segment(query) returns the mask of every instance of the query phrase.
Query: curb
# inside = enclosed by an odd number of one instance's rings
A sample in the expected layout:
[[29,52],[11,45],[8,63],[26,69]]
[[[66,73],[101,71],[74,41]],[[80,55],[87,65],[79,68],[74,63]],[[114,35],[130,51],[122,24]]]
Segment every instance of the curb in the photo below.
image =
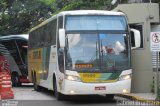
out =
[[144,102],[149,104],[153,104],[159,106],[160,105],[160,101],[153,100],[149,100],[142,98],[141,97],[130,94],[118,94],[117,96],[129,99],[130,100],[139,101],[140,102]]

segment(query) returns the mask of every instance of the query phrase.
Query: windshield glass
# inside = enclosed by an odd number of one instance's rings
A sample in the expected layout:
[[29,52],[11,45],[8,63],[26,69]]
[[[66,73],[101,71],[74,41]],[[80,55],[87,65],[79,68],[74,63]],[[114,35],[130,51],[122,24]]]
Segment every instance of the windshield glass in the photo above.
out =
[[96,15],[83,15],[79,16],[66,16],[65,22],[66,36],[66,45],[65,52],[66,64],[66,69],[70,70],[83,71],[87,72],[88,71],[103,72],[116,71],[120,71],[131,68],[130,67],[130,50],[128,45],[129,43],[127,31],[127,25],[126,20],[124,16]]
[[67,38],[66,57],[66,65],[67,69],[72,70],[78,70],[85,71],[86,69],[89,71],[106,71],[104,72],[113,71],[119,71],[127,69],[130,67],[130,60],[128,46],[126,34],[108,34],[102,33],[104,34],[67,34]]
[[103,30],[120,31],[121,30],[125,31],[127,30],[127,26],[126,21],[124,16],[110,16],[106,15],[108,16],[99,15],[93,16],[95,15],[89,15],[85,16],[85,15],[83,16],[67,16],[66,19],[66,30],[70,31],[83,30],[90,30],[94,31],[99,30]]

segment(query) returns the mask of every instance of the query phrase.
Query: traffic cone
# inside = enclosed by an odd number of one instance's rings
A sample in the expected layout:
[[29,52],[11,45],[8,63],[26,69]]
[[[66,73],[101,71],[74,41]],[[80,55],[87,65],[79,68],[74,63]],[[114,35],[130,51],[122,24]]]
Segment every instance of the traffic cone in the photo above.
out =
[[1,99],[1,95],[2,83],[2,76],[0,72],[0,101]]
[[0,55],[0,91],[1,99],[13,99],[14,97],[13,92],[11,88],[11,83],[12,85],[11,80],[11,76],[8,62],[5,57],[5,56]]
[[0,72],[1,74],[1,80],[2,78],[1,83],[1,90],[0,91],[1,95],[1,99],[13,99],[14,97],[13,90],[12,92],[11,86],[12,88],[11,83],[11,75],[7,72]]

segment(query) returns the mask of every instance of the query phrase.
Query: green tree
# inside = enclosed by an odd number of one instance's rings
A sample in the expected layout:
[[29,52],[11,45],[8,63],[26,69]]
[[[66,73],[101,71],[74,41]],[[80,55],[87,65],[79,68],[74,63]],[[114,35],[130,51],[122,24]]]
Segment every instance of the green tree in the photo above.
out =
[[57,13],[61,11],[71,10],[88,9],[106,9],[109,7],[111,0],[1,0],[0,3],[0,35],[4,35],[15,34],[25,33],[30,29],[48,18]]
[[68,9],[65,7],[71,7],[69,8],[70,10],[75,9],[100,9],[105,10],[110,6],[111,0],[69,0],[68,4],[67,2],[66,5],[65,4],[62,9],[63,11],[64,9],[63,8],[64,8]]
[[46,3],[48,3],[47,0],[42,2],[43,1],[37,0],[2,0],[0,3],[0,26],[0,35],[4,35],[15,34],[25,33],[30,29],[36,25],[40,23],[50,17],[51,17],[53,12],[54,12],[52,8],[48,5],[51,5]]
[[[26,33],[32,28],[43,21],[55,14],[61,11],[72,10],[88,10],[86,9],[92,10],[90,9],[99,10],[110,10],[115,7],[111,5],[111,1],[113,0],[0,0],[0,35],[18,34],[22,33]],[[119,3],[127,3],[128,0],[118,0],[117,4],[115,6]],[[152,2],[159,3],[160,5],[160,0],[152,0]]]

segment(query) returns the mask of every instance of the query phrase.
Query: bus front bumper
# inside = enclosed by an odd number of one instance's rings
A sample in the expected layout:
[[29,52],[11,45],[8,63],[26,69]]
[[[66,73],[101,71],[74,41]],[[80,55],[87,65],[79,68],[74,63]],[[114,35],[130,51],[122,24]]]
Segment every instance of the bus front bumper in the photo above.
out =
[[65,83],[60,92],[63,94],[68,95],[83,95],[98,94],[119,94],[130,93],[131,85],[131,79],[127,79],[129,80],[125,80],[109,83],[86,83],[73,81],[65,80]]

